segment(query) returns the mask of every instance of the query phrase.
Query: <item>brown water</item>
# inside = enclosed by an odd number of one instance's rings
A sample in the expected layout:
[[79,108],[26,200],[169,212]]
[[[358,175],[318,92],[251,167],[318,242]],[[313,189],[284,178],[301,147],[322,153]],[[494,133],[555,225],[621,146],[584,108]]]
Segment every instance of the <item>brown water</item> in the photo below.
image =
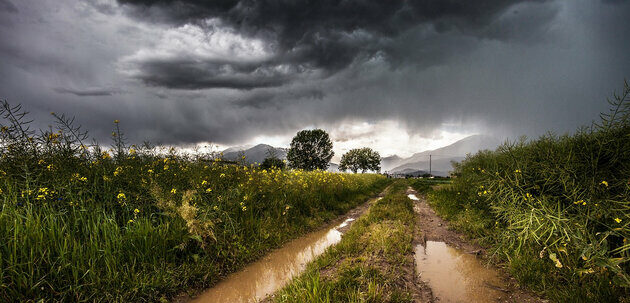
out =
[[427,241],[426,246],[418,245],[415,250],[416,267],[421,279],[429,284],[435,297],[439,298],[439,302],[496,302],[503,293],[498,289],[505,289],[505,284],[494,270],[485,266],[473,255],[462,252],[441,242]]
[[337,243],[341,240],[344,228],[357,218],[360,214],[354,213],[339,224],[339,220],[334,227],[311,233],[290,242],[281,248],[272,252],[260,260],[247,266],[242,270],[230,275],[215,286],[203,293],[191,302],[197,303],[224,302],[258,302],[281,288],[295,276],[302,272],[308,263],[324,252],[328,247]]

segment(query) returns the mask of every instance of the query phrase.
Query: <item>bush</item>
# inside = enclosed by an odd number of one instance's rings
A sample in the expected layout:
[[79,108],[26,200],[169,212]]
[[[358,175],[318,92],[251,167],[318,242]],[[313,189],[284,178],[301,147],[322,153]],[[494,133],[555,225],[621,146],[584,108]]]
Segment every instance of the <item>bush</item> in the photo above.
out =
[[260,166],[261,169],[281,169],[279,170],[285,169],[286,165],[284,161],[278,158],[274,157],[268,157],[263,160],[263,161]]

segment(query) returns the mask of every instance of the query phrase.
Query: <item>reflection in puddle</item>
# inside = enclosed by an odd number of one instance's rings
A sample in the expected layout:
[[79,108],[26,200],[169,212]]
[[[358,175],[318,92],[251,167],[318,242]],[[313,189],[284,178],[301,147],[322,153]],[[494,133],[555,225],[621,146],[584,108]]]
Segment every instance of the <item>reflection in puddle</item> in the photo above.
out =
[[260,260],[249,265],[240,271],[230,275],[225,279],[192,301],[196,303],[221,302],[256,302],[261,300],[281,288],[293,277],[303,271],[308,263],[324,252],[326,248],[340,241],[343,233],[337,230],[346,226],[355,218],[348,218],[336,227],[311,233],[290,242],[281,248],[272,252]]
[[335,228],[342,228],[346,226],[351,222],[355,220],[354,218],[349,218],[347,219],[342,223]]
[[441,242],[427,241],[426,246],[418,245],[415,250],[416,268],[422,280],[428,283],[432,289],[434,296],[438,297],[440,302],[496,302],[501,295],[500,288],[506,287],[495,271],[482,265],[475,256],[461,252]]
[[420,199],[414,194],[408,194],[408,198],[412,200],[418,201]]

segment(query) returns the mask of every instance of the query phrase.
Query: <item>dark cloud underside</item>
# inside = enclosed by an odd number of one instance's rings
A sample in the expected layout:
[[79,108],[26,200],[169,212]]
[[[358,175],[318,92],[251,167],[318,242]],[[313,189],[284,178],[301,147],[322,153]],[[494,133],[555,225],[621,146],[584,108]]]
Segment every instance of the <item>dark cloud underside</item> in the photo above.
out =
[[[0,0],[0,98],[25,105],[41,128],[49,127],[51,111],[73,115],[102,142],[107,142],[113,120],[119,119],[128,137],[136,143],[146,140],[168,144],[183,144],[209,141],[224,144],[243,144],[262,136],[289,136],[303,128],[318,127],[345,134],[341,126],[351,124],[400,125],[399,133],[431,137],[437,130],[517,136],[522,134],[537,135],[547,131],[566,132],[597,118],[598,113],[606,108],[605,100],[630,72],[630,1],[609,0],[487,1],[421,0],[270,1],[63,0]],[[360,132],[358,136],[372,136],[380,132]]]
[[[455,31],[475,37],[507,38],[487,28],[508,8],[524,1],[493,0],[489,1],[424,0],[420,1],[368,1],[364,0],[344,1],[247,1],[178,1],[148,0],[119,0],[138,18],[154,22],[178,24],[197,24],[204,28],[204,21],[211,18],[220,19],[222,26],[229,27],[246,36],[264,40],[273,55],[245,71],[235,72],[231,75],[217,73],[218,68],[240,70],[239,64],[211,60],[187,62],[183,65],[177,59],[170,61],[148,59],[135,61],[138,71],[137,78],[151,85],[178,88],[196,89],[221,87],[246,89],[282,85],[302,76],[306,70],[320,70],[319,76],[329,76],[347,67],[354,62],[369,60],[377,55],[393,63],[408,62],[408,47],[402,46],[400,38],[418,26],[431,26],[438,32]],[[288,73],[261,73],[270,65],[291,66]]]

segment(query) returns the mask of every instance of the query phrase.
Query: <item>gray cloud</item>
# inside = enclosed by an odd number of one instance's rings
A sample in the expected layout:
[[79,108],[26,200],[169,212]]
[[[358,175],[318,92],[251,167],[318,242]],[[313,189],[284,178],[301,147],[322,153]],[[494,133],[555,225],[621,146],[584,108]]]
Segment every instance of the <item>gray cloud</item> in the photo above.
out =
[[70,94],[81,97],[86,96],[113,96],[111,95],[122,93],[122,91],[118,89],[114,88],[92,88],[80,89],[64,88],[58,87],[60,88],[54,88],[54,91],[64,94]]
[[[243,89],[282,85],[308,71],[320,71],[319,76],[329,76],[355,63],[365,61],[377,55],[394,62],[414,62],[409,56],[408,39],[403,39],[417,32],[417,28],[429,26],[438,33],[456,31],[467,36],[501,39],[514,39],[519,37],[512,32],[519,30],[521,35],[528,35],[530,26],[518,27],[519,21],[525,21],[534,28],[544,27],[553,16],[553,11],[536,11],[541,14],[525,14],[529,17],[536,16],[533,20],[524,19],[513,22],[513,18],[500,18],[501,14],[521,1],[494,0],[485,2],[424,0],[420,1],[372,1],[366,0],[344,1],[210,1],[182,0],[174,1],[133,0],[120,0],[136,18],[153,22],[180,24],[194,24],[205,30],[213,31],[217,23],[208,24],[206,20],[214,18],[220,20],[220,26],[232,28],[245,37],[260,39],[272,53],[268,58],[248,63],[246,72],[240,64],[196,57],[186,62],[181,62],[181,58],[174,58],[157,60],[136,58],[135,63],[139,71],[134,76],[148,84],[176,88],[196,89],[221,87]],[[266,72],[275,65],[288,66],[291,71],[286,73]]]
[[0,11],[3,11],[11,13],[17,13],[18,11],[18,10],[14,4],[11,1],[7,0],[0,0]]
[[51,123],[49,111],[72,114],[97,138],[106,144],[116,118],[133,142],[150,141],[172,144],[185,144],[206,141],[224,144],[240,144],[259,136],[284,136],[306,127],[333,129],[349,121],[400,120],[402,132],[433,136],[438,129],[467,133],[472,132],[512,136],[541,134],[548,130],[563,132],[588,123],[607,107],[604,100],[630,73],[630,41],[621,37],[630,36],[629,2],[575,1],[404,2],[390,1],[343,2],[341,8],[329,9],[317,2],[308,6],[254,2],[215,2],[210,6],[187,1],[126,2],[122,4],[112,0],[94,0],[90,2],[25,0],[14,3],[15,12],[0,11],[0,37],[0,98],[23,103],[43,129]]

